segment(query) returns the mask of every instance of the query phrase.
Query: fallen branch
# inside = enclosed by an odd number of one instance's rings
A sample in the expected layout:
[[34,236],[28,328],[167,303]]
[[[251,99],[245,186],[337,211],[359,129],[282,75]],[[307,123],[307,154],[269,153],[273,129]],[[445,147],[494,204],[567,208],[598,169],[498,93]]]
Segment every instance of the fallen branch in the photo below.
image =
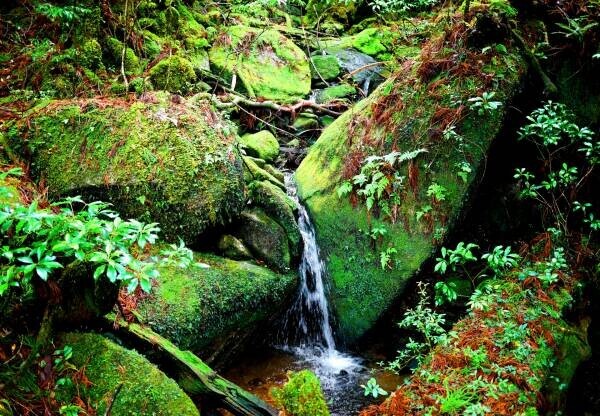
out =
[[347,108],[347,103],[342,101],[337,101],[326,104],[318,104],[309,100],[301,100],[293,104],[279,104],[273,101],[255,101],[237,94],[230,96],[230,100],[222,100],[213,94],[205,93],[200,93],[197,97],[210,99],[215,105],[219,109],[231,108],[239,106],[262,109],[267,109],[279,112],[285,112],[289,113],[294,117],[297,112],[306,108],[310,108],[317,112],[323,113],[334,116],[341,116],[340,112],[332,110],[332,108]]

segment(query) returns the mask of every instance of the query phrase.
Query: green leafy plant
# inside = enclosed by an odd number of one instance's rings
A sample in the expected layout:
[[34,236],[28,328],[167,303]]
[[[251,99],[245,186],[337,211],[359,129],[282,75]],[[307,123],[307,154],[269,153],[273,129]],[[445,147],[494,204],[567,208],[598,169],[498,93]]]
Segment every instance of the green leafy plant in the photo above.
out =
[[[455,249],[448,249],[443,246],[440,252],[441,256],[436,259],[436,263],[434,267],[434,271],[444,275],[450,271],[459,273],[470,280],[473,289],[475,289],[477,282],[486,277],[497,278],[508,269],[516,267],[521,258],[518,254],[513,252],[510,246],[506,247],[499,245],[493,248],[491,252],[483,254],[479,259],[473,251],[479,247],[475,244],[471,243],[459,242]],[[435,284],[436,294],[435,299],[437,305],[457,301],[458,295],[454,282],[440,281]],[[479,267],[479,271],[473,271],[472,264],[477,262],[484,259],[485,263],[483,267]],[[476,309],[483,309],[483,305],[477,304]]]
[[495,92],[483,92],[481,96],[475,97],[468,99],[470,109],[477,111],[477,114],[481,116],[493,113],[503,106],[502,102],[492,100],[495,96]]
[[361,386],[364,390],[364,396],[370,396],[374,398],[376,398],[380,396],[385,396],[389,393],[381,387],[377,382],[375,378],[371,378],[367,381],[366,385],[361,385]]
[[394,152],[381,156],[369,156],[363,161],[360,172],[349,181],[345,181],[337,188],[337,193],[340,198],[348,196],[354,192],[360,199],[364,201],[368,211],[372,211],[376,207],[394,223],[396,219],[397,208],[401,201],[400,196],[404,187],[404,177],[398,173],[398,169],[399,165],[415,158],[428,150],[424,149],[418,149],[410,152]]
[[[0,202],[0,229],[4,235],[0,239],[0,248],[3,261],[0,265],[0,296],[5,295],[11,287],[28,286],[34,278],[46,282],[55,275],[58,270],[75,261],[86,262],[94,265],[93,279],[105,277],[111,282],[119,282],[132,291],[139,286],[146,292],[150,291],[152,280],[158,277],[157,262],[165,260],[145,254],[146,245],[156,243],[159,230],[157,224],[144,224],[135,220],[122,220],[117,213],[109,209],[109,204],[98,202],[86,203],[78,197],[72,197],[52,204],[43,210],[35,200],[28,206],[18,203]],[[175,246],[165,252],[169,261],[181,262],[181,258],[190,258],[191,252],[183,246]],[[20,175],[19,171],[4,172],[5,179],[8,175]],[[2,184],[0,195],[9,192],[7,187]],[[75,212],[74,205],[82,206]]]
[[568,38],[572,38],[581,43],[582,43],[586,34],[592,29],[598,26],[598,22],[590,21],[590,18],[587,16],[582,16],[575,18],[571,18],[567,16],[567,23],[557,23],[556,25],[562,30],[555,33],[560,34]]
[[[539,178],[526,168],[518,168],[514,175],[520,187],[520,198],[535,200],[544,213],[543,218],[549,218],[554,223],[545,225],[556,229],[558,234],[568,238],[571,213],[580,211],[583,215],[582,223],[590,225],[590,232],[596,231],[600,226],[597,221],[591,204],[577,200],[578,194],[600,161],[600,145],[591,130],[577,125],[574,116],[565,105],[549,101],[527,117],[528,123],[519,130],[519,140],[526,140],[534,144],[538,150],[540,163],[545,167],[543,177]],[[570,159],[584,158],[577,166],[571,165]]]
[[447,342],[449,338],[453,334],[447,332],[444,326],[446,324],[445,315],[437,312],[428,306],[427,284],[419,281],[418,286],[419,301],[415,308],[408,309],[405,313],[403,319],[398,325],[402,328],[413,330],[419,335],[418,341],[411,337],[403,349],[398,351],[396,358],[392,361],[384,364],[387,369],[399,373],[414,360],[420,362],[431,348],[438,343]]
[[393,247],[388,247],[388,248],[380,253],[380,263],[381,267],[383,270],[390,269],[392,268],[393,260],[393,256],[397,253],[397,249]]

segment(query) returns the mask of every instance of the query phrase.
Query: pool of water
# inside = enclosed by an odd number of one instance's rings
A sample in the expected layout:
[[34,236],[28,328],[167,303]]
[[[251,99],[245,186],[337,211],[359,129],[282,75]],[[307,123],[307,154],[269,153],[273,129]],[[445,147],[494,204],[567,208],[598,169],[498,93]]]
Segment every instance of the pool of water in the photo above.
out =
[[375,377],[380,385],[389,392],[394,391],[398,385],[403,383],[404,377],[382,369],[376,362],[377,357],[373,356],[366,358],[353,355],[335,350],[327,350],[319,347],[305,348],[300,347],[292,348],[274,348],[251,356],[246,356],[244,361],[224,374],[225,377],[268,402],[274,404],[269,393],[272,388],[282,386],[287,380],[287,372],[311,368],[320,379],[332,416],[348,416],[358,414],[361,409],[370,404],[375,404],[381,401],[364,396],[363,389],[359,386],[365,383],[370,377]]

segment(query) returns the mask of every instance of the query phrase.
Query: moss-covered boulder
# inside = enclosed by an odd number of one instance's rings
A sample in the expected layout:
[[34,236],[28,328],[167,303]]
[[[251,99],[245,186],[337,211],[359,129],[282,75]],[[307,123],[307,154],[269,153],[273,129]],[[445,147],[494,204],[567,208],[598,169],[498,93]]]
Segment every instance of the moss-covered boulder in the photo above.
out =
[[231,235],[226,234],[226,235],[221,236],[218,242],[218,248],[221,254],[226,257],[235,260],[248,260],[253,258],[252,255],[246,246],[237,238]]
[[174,92],[186,92],[191,84],[195,81],[196,77],[193,64],[188,59],[175,55],[163,59],[150,69],[150,78],[155,88]]
[[[525,65],[517,51],[510,49],[500,58],[488,57],[489,61],[466,60],[471,72],[464,73],[458,66],[447,68],[435,66],[432,58],[423,62],[408,60],[401,71],[379,87],[371,96],[343,115],[327,128],[309,151],[296,173],[299,195],[306,205],[313,219],[317,237],[331,281],[330,299],[338,318],[339,334],[352,342],[365,333],[402,292],[406,283],[430,257],[459,216],[468,199],[470,186],[474,184],[476,175],[464,171],[477,172],[484,161],[490,145],[502,126],[503,112],[520,84]],[[367,156],[386,156],[398,160],[382,175],[388,182],[379,192],[367,200],[369,177],[363,187],[352,181],[365,165]],[[494,84],[495,99],[505,104],[496,111],[485,111],[481,114],[456,102],[467,103],[469,98],[480,95]],[[369,231],[375,226],[386,228],[385,236],[374,243]],[[447,51],[439,50],[437,58],[442,59]]]
[[145,100],[129,103],[98,100],[79,101],[75,104],[54,102],[24,122],[11,126],[7,135],[14,148],[23,146],[23,137],[27,137],[25,153],[30,152],[33,169],[37,177],[46,179],[51,198],[68,195],[83,195],[87,201],[100,200],[111,202],[124,217],[159,222],[164,235],[175,242],[180,238],[191,244],[207,227],[227,223],[240,212],[244,205],[243,176],[241,161],[234,150],[236,137],[208,103],[200,101],[193,104],[185,102],[172,103],[166,94],[158,94]]
[[[264,161],[250,157],[245,156],[243,157],[244,167],[244,178],[247,183],[249,183],[255,180],[267,181],[277,186],[283,190],[286,187],[278,174],[277,176],[269,172],[266,167],[269,166],[264,164]],[[259,165],[263,163],[264,168]]]
[[[109,38],[107,41],[107,49],[114,62],[120,67],[122,66],[127,75],[138,74],[141,70],[140,61],[134,50],[129,47],[127,47],[119,40],[115,38]],[[90,46],[94,46],[91,43]]]
[[280,102],[288,102],[295,101],[304,97],[310,92],[311,82],[311,74],[308,59],[302,50],[279,32],[272,29],[262,30],[241,26],[232,26],[219,36],[209,53],[210,63],[216,73],[223,74],[231,80],[235,74],[237,79],[236,88],[242,87],[250,97],[260,97]]
[[275,160],[279,154],[279,143],[273,134],[266,130],[264,130],[253,134],[245,134],[240,138],[240,142],[245,149],[247,154],[254,157],[259,158],[267,162],[271,162]]
[[68,333],[61,337],[62,344],[71,346],[73,350],[71,361],[77,368],[85,369],[84,374],[90,382],[89,386],[82,386],[77,395],[90,404],[99,414],[104,414],[112,402],[112,415],[146,415],[199,416],[199,412],[191,400],[178,386],[175,382],[160,371],[144,357],[134,351],[128,350],[100,335],[91,333]]
[[252,252],[256,259],[260,260],[273,269],[281,271],[289,271],[291,263],[291,257],[287,234],[285,230],[279,223],[269,216],[261,208],[256,207],[243,211],[239,219],[240,224],[236,234]]
[[249,193],[252,204],[259,207],[280,225],[285,231],[287,236],[290,254],[292,259],[297,259],[300,257],[302,240],[296,219],[295,212],[297,209],[296,203],[285,193],[278,187],[269,182],[261,181],[254,181],[249,186]]
[[331,55],[316,55],[311,57],[311,66],[312,78],[316,80],[323,80],[328,81],[332,80],[336,78],[340,75],[341,70],[340,66],[336,57]]
[[345,98],[349,98],[357,94],[356,88],[350,84],[342,83],[342,84],[331,86],[317,92],[316,97],[317,103],[326,103],[331,101]]
[[303,370],[298,372],[288,374],[288,380],[285,385],[280,388],[273,388],[270,393],[279,408],[282,409],[284,415],[291,416],[329,416],[329,412],[326,401],[319,380],[315,374],[309,370]]
[[280,309],[286,307],[288,298],[296,291],[297,279],[296,274],[278,274],[266,268],[247,262],[240,262],[204,254],[196,254],[195,259],[198,263],[187,269],[182,269],[172,266],[165,266],[160,269],[161,274],[151,296],[139,302],[137,311],[142,318],[143,322],[151,326],[153,330],[174,342],[180,349],[192,351],[211,362],[221,363],[228,354],[236,352],[236,346],[240,345],[268,319],[275,315]]

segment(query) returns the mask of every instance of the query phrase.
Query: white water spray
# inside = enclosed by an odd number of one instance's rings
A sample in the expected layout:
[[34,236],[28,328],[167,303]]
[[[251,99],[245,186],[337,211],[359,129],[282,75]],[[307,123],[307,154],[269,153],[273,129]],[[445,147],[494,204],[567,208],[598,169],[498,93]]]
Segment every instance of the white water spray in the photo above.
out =
[[337,350],[331,323],[326,293],[325,276],[325,268],[321,259],[314,228],[306,209],[299,201],[296,194],[296,189],[292,178],[289,174],[286,178],[286,186],[289,196],[297,203],[299,218],[298,223],[304,246],[299,268],[300,286],[297,296],[285,319],[284,330],[288,336],[284,348],[290,350],[311,367],[319,377],[325,388],[336,386],[339,380],[338,376],[343,375],[346,381],[362,369],[361,360],[348,354],[343,353]]

